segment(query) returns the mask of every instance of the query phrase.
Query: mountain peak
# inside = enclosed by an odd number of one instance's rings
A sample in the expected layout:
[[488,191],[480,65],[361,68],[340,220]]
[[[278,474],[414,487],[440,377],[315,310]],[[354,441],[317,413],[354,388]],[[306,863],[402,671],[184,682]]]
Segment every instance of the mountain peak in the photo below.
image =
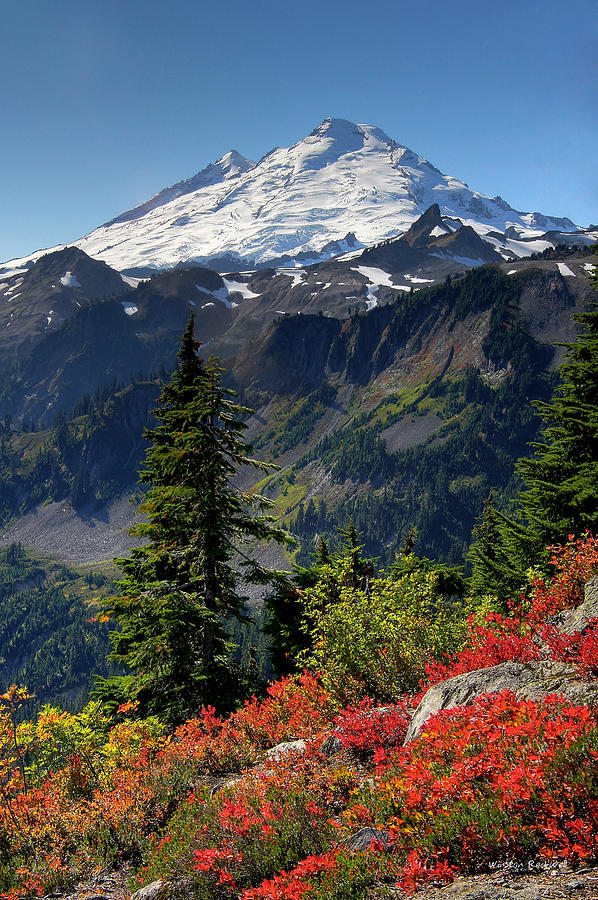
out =
[[403,235],[402,240],[414,248],[427,246],[431,235],[435,230],[447,233],[447,229],[444,228],[438,204],[434,203],[411,226],[407,232]]
[[148,213],[178,198],[196,191],[237,177],[255,167],[255,163],[233,149],[216,161],[189,178],[182,180],[171,186],[164,189],[142,204],[126,212],[107,223],[104,227],[109,227],[116,224],[133,221],[142,217]]
[[335,141],[353,143],[356,138],[361,138],[363,147],[363,141],[374,141],[393,148],[399,145],[381,129],[376,126],[365,124],[358,124],[342,118],[326,117],[308,137],[326,137]]
[[395,141],[376,125],[358,124],[343,118],[327,117],[311,133],[290,147],[277,147],[255,163],[233,149],[196,174],[173,185],[77,241],[79,248],[129,274],[226,259],[243,268],[271,265],[279,261],[315,261],[330,256],[334,247],[352,231],[358,246],[375,245],[406,233],[425,211],[432,209],[409,237],[408,242],[444,239],[460,225],[470,224],[478,234],[510,258],[513,254],[525,256],[551,245],[549,239],[539,239],[538,232],[576,230],[569,220],[516,211],[500,198],[491,198],[470,189],[464,182],[443,173],[423,157]]
[[256,165],[253,161],[245,157],[236,150],[232,149],[218,160],[193,177],[197,179],[200,175],[204,175],[210,171],[219,169],[222,173],[224,179],[235,177],[249,170]]

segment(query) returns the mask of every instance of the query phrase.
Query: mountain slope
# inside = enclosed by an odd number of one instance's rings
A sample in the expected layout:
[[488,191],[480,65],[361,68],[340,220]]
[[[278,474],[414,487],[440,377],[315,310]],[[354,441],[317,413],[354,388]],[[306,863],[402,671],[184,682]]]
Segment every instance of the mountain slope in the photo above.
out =
[[328,118],[309,135],[290,148],[276,148],[255,164],[233,151],[198,174],[158,193],[155,197],[98,228],[75,243],[79,248],[119,270],[135,274],[194,263],[209,264],[223,270],[292,261],[309,262],[401,235],[431,205],[437,203],[443,216],[457,218],[510,256],[524,256],[549,246],[543,232],[568,233],[577,228],[569,219],[516,211],[500,197],[490,198],[469,189],[463,181],[444,175],[425,159],[392,139],[377,127]]
[[528,442],[535,439],[539,422],[530,401],[549,398],[561,356],[550,342],[574,339],[573,315],[597,297],[582,273],[587,262],[569,257],[571,268],[564,262],[524,261],[513,270],[503,264],[475,269],[462,278],[406,295],[391,303],[340,322],[310,315],[285,319],[237,357],[233,373],[249,405],[258,408],[249,432],[256,446],[284,467],[264,484],[280,516],[301,539],[302,561],[307,560],[316,534],[332,539],[349,516],[363,535],[369,552],[389,562],[413,526],[419,530],[418,550],[429,556],[461,562],[475,519],[492,487],[497,501],[506,504],[518,489],[513,470],[516,459],[529,453]]
[[[205,353],[228,347],[227,374],[246,404],[256,409],[247,432],[259,455],[280,463],[284,470],[259,486],[276,501],[276,513],[301,539],[305,558],[316,533],[334,536],[349,514],[367,537],[369,552],[388,560],[413,524],[420,529],[419,549],[432,555],[460,559],[490,486],[505,503],[514,493],[513,462],[528,451],[526,442],[535,438],[538,423],[529,401],[549,397],[562,351],[550,344],[575,337],[571,316],[597,298],[588,280],[594,258],[570,251],[560,257],[486,265],[415,292],[380,285],[377,306],[366,313],[367,278],[355,271],[353,286],[318,284],[326,267],[342,284],[349,276],[353,261],[323,263],[304,271],[305,281],[292,288],[292,279],[269,270],[254,274],[249,283],[256,293],[260,281],[281,283],[290,304],[294,293],[306,290],[293,315],[273,315],[282,295],[247,296],[247,285],[202,268],[157,275],[131,293],[138,312],[127,317],[118,298],[83,309],[22,363],[14,384],[27,419],[52,422],[55,408],[69,409],[83,389],[97,394],[83,399],[66,425],[26,434],[5,425],[0,515],[5,522],[48,498],[82,504],[77,514],[57,507],[47,528],[45,508],[14,527],[8,536],[49,551],[59,533],[61,546],[84,545],[84,558],[94,550],[89,525],[106,516],[105,502],[133,488],[144,445],[139,437],[158,388],[142,378],[123,390],[108,386],[114,376],[126,382],[130,372],[172,367],[190,307],[189,297],[199,297],[197,336],[204,341],[208,326],[214,328]],[[319,314],[330,292],[354,290],[360,278],[362,313],[340,316]],[[98,543],[96,559],[110,555]],[[312,292],[313,313],[304,305]]]

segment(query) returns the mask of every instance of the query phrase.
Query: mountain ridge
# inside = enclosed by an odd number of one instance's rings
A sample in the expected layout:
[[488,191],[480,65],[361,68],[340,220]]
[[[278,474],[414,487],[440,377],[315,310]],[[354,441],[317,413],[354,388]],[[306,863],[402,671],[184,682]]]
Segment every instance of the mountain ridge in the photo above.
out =
[[[456,218],[494,246],[506,258],[525,256],[553,245],[543,237],[546,231],[563,234],[579,230],[571,219],[517,211],[499,196],[492,198],[470,189],[464,181],[444,174],[424,157],[395,141],[377,126],[359,125],[343,119],[327,118],[306,137],[287,148],[276,147],[255,163],[233,150],[198,173],[158,192],[154,197],[121,214],[74,242],[79,248],[124,273],[141,274],[182,265],[212,265],[221,258],[226,270],[262,267],[283,260],[313,262],[335,255],[334,245],[352,237],[354,247],[365,247],[403,234],[428,207],[438,202],[443,217]],[[16,264],[39,257],[39,252],[12,262]]]

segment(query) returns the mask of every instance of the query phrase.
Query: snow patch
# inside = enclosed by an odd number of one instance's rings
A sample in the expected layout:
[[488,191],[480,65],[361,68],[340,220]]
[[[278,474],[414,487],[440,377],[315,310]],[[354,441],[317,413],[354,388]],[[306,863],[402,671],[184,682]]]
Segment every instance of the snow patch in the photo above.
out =
[[138,312],[138,307],[134,304],[128,301],[120,301],[123,308],[124,313],[128,316],[132,316]]
[[290,269],[284,268],[275,270],[277,275],[286,275],[292,279],[291,289],[302,283],[304,280],[306,275],[305,271],[301,270]]
[[508,271],[507,274],[509,276],[516,274],[517,274],[517,270],[513,269]]
[[404,277],[412,283],[417,284],[432,284],[434,281],[434,279],[428,279],[415,276],[406,273],[403,277]]
[[77,278],[70,272],[72,271],[67,271],[60,279],[61,284],[66,287],[76,288],[76,287],[80,288],[82,287]]
[[5,278],[10,278],[14,277],[18,275],[23,275],[27,273],[28,269],[22,268],[4,269],[0,268],[0,277]]
[[448,229],[440,226],[435,226],[430,232],[429,237],[440,237],[444,236],[448,233]]
[[561,275],[567,277],[576,277],[574,272],[565,264],[560,261],[557,266]]
[[[593,274],[597,268],[595,264],[587,263],[585,263],[583,267],[587,271],[591,274]],[[2,285],[0,285],[0,290],[2,287]]]
[[368,287],[366,305],[366,310],[368,311],[376,307],[378,302],[376,295],[379,285]]
[[485,264],[482,260],[464,257],[462,257],[451,253],[439,252],[430,254],[433,256],[440,259],[449,259],[462,264],[468,267],[479,267]]
[[204,304],[201,306],[202,309],[210,307],[214,307],[216,305],[212,302],[208,302]]
[[199,285],[195,284],[195,287],[201,292],[213,297],[223,303],[226,307],[230,309],[238,307],[238,304],[228,298],[228,290],[225,283],[223,287],[216,290],[209,290]]
[[121,278],[124,283],[131,287],[136,288],[140,282],[145,280],[141,278],[137,278],[130,276],[128,276],[121,274]]
[[24,280],[23,278],[19,278],[15,283],[10,286],[6,292],[6,294],[10,294],[16,290],[17,288],[21,286]]
[[358,257],[362,254],[363,250],[359,248],[358,250],[352,251],[339,256],[336,258],[340,261],[348,261],[354,259]]
[[377,287],[382,286],[394,287],[392,280],[392,276],[380,269],[375,267],[359,266],[351,268],[356,271]]
[[394,287],[389,274],[378,268],[374,267],[360,266],[351,269],[357,272],[367,279],[371,283],[367,288],[367,293],[366,308],[368,311],[376,307],[378,303],[377,294],[378,289],[382,285],[390,287]]
[[229,293],[240,293],[244,299],[252,299],[261,296],[261,294],[251,291],[246,283],[230,280],[223,278],[224,283]]

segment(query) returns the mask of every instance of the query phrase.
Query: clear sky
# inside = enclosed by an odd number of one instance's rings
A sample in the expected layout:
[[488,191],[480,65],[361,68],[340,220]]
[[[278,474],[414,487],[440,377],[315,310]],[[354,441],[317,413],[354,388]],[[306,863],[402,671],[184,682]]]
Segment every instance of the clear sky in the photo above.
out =
[[327,115],[375,125],[443,170],[466,181],[475,191],[502,196],[517,209],[572,217],[578,224],[598,223],[598,0],[366,0],[252,0],[9,0],[0,0],[0,123],[0,261],[77,238],[176,181],[188,177],[232,148],[256,160],[275,146],[287,146],[304,137]]

